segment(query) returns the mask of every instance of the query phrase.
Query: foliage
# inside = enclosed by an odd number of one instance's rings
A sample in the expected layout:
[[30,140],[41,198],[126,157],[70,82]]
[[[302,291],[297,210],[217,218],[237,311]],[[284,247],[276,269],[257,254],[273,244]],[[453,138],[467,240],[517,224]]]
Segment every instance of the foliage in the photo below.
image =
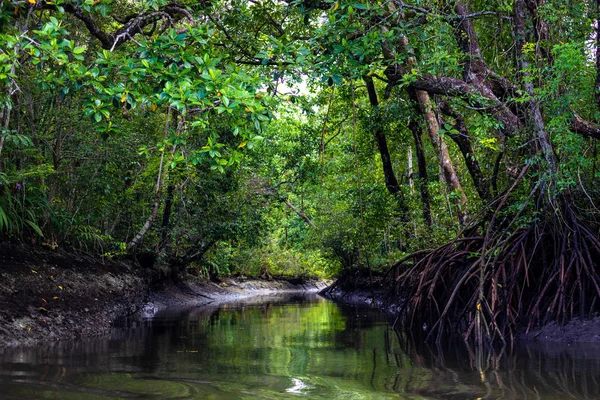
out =
[[[162,262],[194,265],[204,274],[333,276],[339,269],[369,268],[383,272],[413,251],[443,247],[457,235],[487,236],[501,242],[518,230],[536,226],[565,205],[576,221],[591,221],[586,229],[597,230],[600,99],[595,58],[597,11],[589,1],[558,2],[472,1],[349,2],[340,0],[272,2],[221,0],[211,2],[38,0],[2,2],[0,14],[0,235],[45,240],[106,256],[145,250],[158,254]],[[500,221],[493,232],[485,231],[490,220]]]

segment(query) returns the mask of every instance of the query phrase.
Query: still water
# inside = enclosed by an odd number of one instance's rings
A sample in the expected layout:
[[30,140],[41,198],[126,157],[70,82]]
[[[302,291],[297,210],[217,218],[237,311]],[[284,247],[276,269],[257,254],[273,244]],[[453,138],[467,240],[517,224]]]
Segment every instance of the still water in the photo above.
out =
[[343,307],[313,295],[261,297],[211,308],[169,312],[118,331],[110,338],[65,342],[25,349],[0,349],[0,399],[280,399],[284,398],[337,399],[448,399],[457,400],[498,399],[600,399],[600,348],[588,345],[581,347],[572,346],[524,347],[500,354],[476,357],[473,351],[460,344],[442,350],[414,344],[391,329],[382,314],[370,308]]

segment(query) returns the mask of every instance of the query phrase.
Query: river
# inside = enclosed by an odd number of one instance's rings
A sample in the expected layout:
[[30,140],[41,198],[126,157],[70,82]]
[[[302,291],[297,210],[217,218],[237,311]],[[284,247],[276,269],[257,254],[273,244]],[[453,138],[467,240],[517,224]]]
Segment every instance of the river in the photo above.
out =
[[600,399],[600,348],[589,345],[555,345],[521,346],[510,351],[478,357],[473,350],[459,343],[441,349],[418,345],[392,329],[379,311],[370,308],[341,306],[314,295],[278,295],[251,299],[219,306],[163,312],[150,320],[138,321],[125,328],[117,329],[111,337],[53,343],[30,348],[0,349],[0,399],[263,399],[301,398],[320,399],[443,399],[462,400],[497,399]]

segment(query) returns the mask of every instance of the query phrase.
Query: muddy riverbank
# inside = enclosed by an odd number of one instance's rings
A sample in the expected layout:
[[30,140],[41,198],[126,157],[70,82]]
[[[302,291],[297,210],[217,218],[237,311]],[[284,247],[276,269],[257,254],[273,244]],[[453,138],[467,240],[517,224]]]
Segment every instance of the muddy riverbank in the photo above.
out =
[[54,250],[14,243],[0,243],[0,346],[32,345],[44,341],[53,341],[107,335],[122,319],[139,316],[150,317],[159,310],[171,307],[190,307],[214,303],[221,303],[250,296],[279,291],[316,291],[325,287],[328,282],[312,281],[267,281],[227,278],[218,283],[206,282],[187,274],[181,274],[175,282],[165,269],[158,266],[144,268],[134,261],[116,261],[91,257],[58,249]]
[[[338,281],[332,286],[320,291],[321,295],[336,302],[352,305],[368,305],[379,308],[386,313],[390,321],[394,322],[402,306],[402,299],[390,296],[381,277],[366,278],[362,277],[357,279]],[[520,330],[517,340],[521,342],[561,343],[565,344],[572,343],[591,343],[600,344],[600,315],[593,318],[587,319],[574,318],[565,324],[559,324],[555,322],[551,322],[543,326],[527,331],[524,327]]]
[[188,275],[182,280],[178,281],[166,280],[155,286],[150,292],[140,311],[142,317],[147,318],[160,311],[170,308],[188,308],[209,305],[213,306],[250,297],[278,293],[307,292],[318,292],[325,289],[332,281],[310,279],[306,280],[268,280],[234,277],[222,278],[219,282],[207,281]]

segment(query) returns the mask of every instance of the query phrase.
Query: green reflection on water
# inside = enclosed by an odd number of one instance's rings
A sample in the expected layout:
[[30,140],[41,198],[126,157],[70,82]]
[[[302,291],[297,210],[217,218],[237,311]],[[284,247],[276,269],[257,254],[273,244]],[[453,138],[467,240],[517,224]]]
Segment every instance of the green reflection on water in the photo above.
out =
[[[398,348],[397,340],[392,334],[387,342],[382,341],[388,328],[382,318],[371,310],[356,310],[354,314],[342,313],[342,309],[331,302],[321,300],[307,304],[266,305],[251,307],[224,307],[212,313],[199,312],[190,314],[175,335],[171,335],[169,343],[161,342],[155,355],[161,359],[156,372],[164,379],[184,380],[199,392],[182,394],[177,391],[183,390],[181,385],[165,386],[160,394],[163,398],[196,398],[206,398],[209,393],[221,398],[274,398],[306,396],[313,398],[345,398],[349,399],[398,398],[393,385],[414,388],[430,378],[430,371],[421,369],[412,375],[410,382],[399,376],[398,357],[390,358],[390,352]],[[78,384],[101,389],[118,388],[132,393],[159,394],[151,390],[152,385],[139,385],[135,378],[121,376],[117,385],[113,381],[115,377],[100,382],[96,375],[82,377]],[[410,361],[402,357],[401,361],[410,366]]]
[[[425,385],[432,375],[427,369],[415,368],[408,374],[404,368],[412,363],[400,352],[398,341],[379,314],[373,310],[342,309],[333,303],[314,297],[310,302],[268,302],[254,306],[234,305],[211,310],[200,309],[154,321],[151,327],[134,331],[130,337],[109,345],[113,348],[103,355],[101,348],[92,351],[97,366],[90,366],[90,354],[65,362],[73,365],[65,376],[58,379],[54,389],[37,381],[28,386],[11,383],[0,388],[16,398],[64,398],[95,399],[135,397],[165,399],[272,399],[304,397],[334,399],[377,399],[398,398],[397,391],[412,392]],[[407,396],[406,399],[423,399],[419,396]]]
[[111,338],[67,342],[26,349],[0,350],[0,399],[78,399],[87,400],[140,398],[145,399],[279,399],[283,398],[338,399],[403,399],[408,400],[443,399],[461,400],[490,399],[600,399],[600,348],[596,351],[591,347],[561,349],[554,345],[545,349],[527,348],[498,356],[483,357],[484,363],[477,367],[472,352],[462,346],[451,346],[442,351],[415,344],[391,330],[379,312],[372,309],[343,307],[316,297],[276,298],[271,297],[248,303],[170,312],[135,328],[118,332]]

